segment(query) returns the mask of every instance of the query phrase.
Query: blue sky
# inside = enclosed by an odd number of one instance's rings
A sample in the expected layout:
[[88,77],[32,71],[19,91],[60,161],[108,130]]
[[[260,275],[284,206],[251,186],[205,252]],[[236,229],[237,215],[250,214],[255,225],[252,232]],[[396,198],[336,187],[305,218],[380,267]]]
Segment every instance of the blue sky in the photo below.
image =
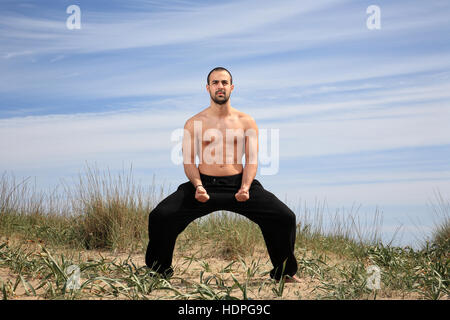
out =
[[[314,207],[317,201],[326,202],[331,213],[351,211],[356,204],[360,216],[371,216],[378,210],[383,214],[383,234],[387,240],[400,225],[400,244],[410,244],[433,226],[433,215],[429,205],[437,191],[448,199],[450,188],[450,30],[450,4],[446,1],[230,1],[222,4],[211,1],[33,1],[1,0],[0,5],[0,125],[0,170],[12,172],[19,177],[33,176],[41,186],[54,186],[62,179],[75,178],[87,163],[96,163],[100,169],[120,170],[132,164],[135,177],[144,184],[150,184],[154,174],[157,184],[169,185],[172,190],[186,180],[182,166],[171,163],[171,133],[184,125],[186,119],[208,106],[209,97],[205,89],[206,76],[213,67],[225,66],[232,72],[235,86],[231,100],[232,106],[253,116],[260,129],[279,129],[281,154],[277,175],[256,175],[264,186],[299,211]],[[66,8],[74,3],[81,8],[81,29],[68,30]],[[380,6],[381,29],[368,30],[366,8],[371,5]]]

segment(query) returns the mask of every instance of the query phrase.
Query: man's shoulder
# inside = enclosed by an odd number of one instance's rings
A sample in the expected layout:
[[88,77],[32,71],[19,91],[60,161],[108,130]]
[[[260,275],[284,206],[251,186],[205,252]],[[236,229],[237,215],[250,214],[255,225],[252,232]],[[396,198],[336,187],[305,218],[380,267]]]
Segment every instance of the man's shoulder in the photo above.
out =
[[195,120],[196,121],[200,121],[204,119],[205,119],[206,115],[206,109],[203,110],[192,116],[186,120],[186,125],[193,124]]
[[256,122],[252,116],[244,112],[236,110],[237,112],[237,114],[240,120],[241,121],[246,124],[246,125],[251,127],[256,126]]

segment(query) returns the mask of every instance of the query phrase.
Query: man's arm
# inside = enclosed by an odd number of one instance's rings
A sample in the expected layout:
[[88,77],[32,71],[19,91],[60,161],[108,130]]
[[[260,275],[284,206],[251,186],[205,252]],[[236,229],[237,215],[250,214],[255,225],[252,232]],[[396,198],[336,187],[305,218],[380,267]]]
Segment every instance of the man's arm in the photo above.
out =
[[194,122],[191,117],[186,123],[184,127],[183,144],[182,142],[183,160],[184,170],[187,177],[195,187],[202,184],[200,176],[199,170],[195,163],[196,150],[195,145],[195,141],[196,137],[194,135]]
[[257,172],[258,162],[258,128],[254,119],[250,117],[245,132],[245,166],[243,170],[243,176],[240,190],[239,190],[235,197],[240,201],[244,201],[248,200],[249,196],[248,192]]
[[184,128],[183,145],[182,143],[183,158],[184,170],[186,175],[193,185],[196,187],[195,198],[196,199],[201,202],[205,202],[209,200],[209,196],[206,190],[203,186],[197,186],[202,184],[199,170],[195,163],[196,149],[196,138],[194,134],[194,121],[190,118],[186,123]]

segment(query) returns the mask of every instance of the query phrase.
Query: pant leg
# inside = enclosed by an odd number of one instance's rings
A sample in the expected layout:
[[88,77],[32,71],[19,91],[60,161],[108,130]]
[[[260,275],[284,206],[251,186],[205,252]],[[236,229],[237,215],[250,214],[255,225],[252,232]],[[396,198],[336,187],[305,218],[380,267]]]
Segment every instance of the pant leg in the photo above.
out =
[[274,267],[270,273],[271,277],[278,280],[284,275],[294,276],[297,271],[298,267],[296,259],[294,255],[294,250],[296,235],[296,217],[293,211],[273,194],[265,189],[258,180],[254,179],[249,190],[250,196],[249,200],[242,202],[236,200],[226,209],[241,214],[258,224],[262,232],[268,251],[271,261]]
[[164,199],[150,212],[148,225],[149,239],[145,259],[146,265],[153,270],[168,276],[173,273],[171,266],[177,236],[185,229],[190,222],[202,216],[215,211],[214,203],[209,200],[203,203],[195,199],[195,187],[189,182],[180,185],[176,191]]

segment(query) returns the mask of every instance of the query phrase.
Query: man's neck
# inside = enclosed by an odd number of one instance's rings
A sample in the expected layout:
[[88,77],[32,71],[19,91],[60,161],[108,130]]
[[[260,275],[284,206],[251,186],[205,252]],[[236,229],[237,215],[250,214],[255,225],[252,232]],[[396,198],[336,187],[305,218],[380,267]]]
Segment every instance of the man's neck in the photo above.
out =
[[216,117],[220,117],[221,118],[226,117],[232,115],[232,108],[229,102],[226,103],[222,105],[218,104],[214,103],[216,102],[211,101],[210,108],[210,114]]

